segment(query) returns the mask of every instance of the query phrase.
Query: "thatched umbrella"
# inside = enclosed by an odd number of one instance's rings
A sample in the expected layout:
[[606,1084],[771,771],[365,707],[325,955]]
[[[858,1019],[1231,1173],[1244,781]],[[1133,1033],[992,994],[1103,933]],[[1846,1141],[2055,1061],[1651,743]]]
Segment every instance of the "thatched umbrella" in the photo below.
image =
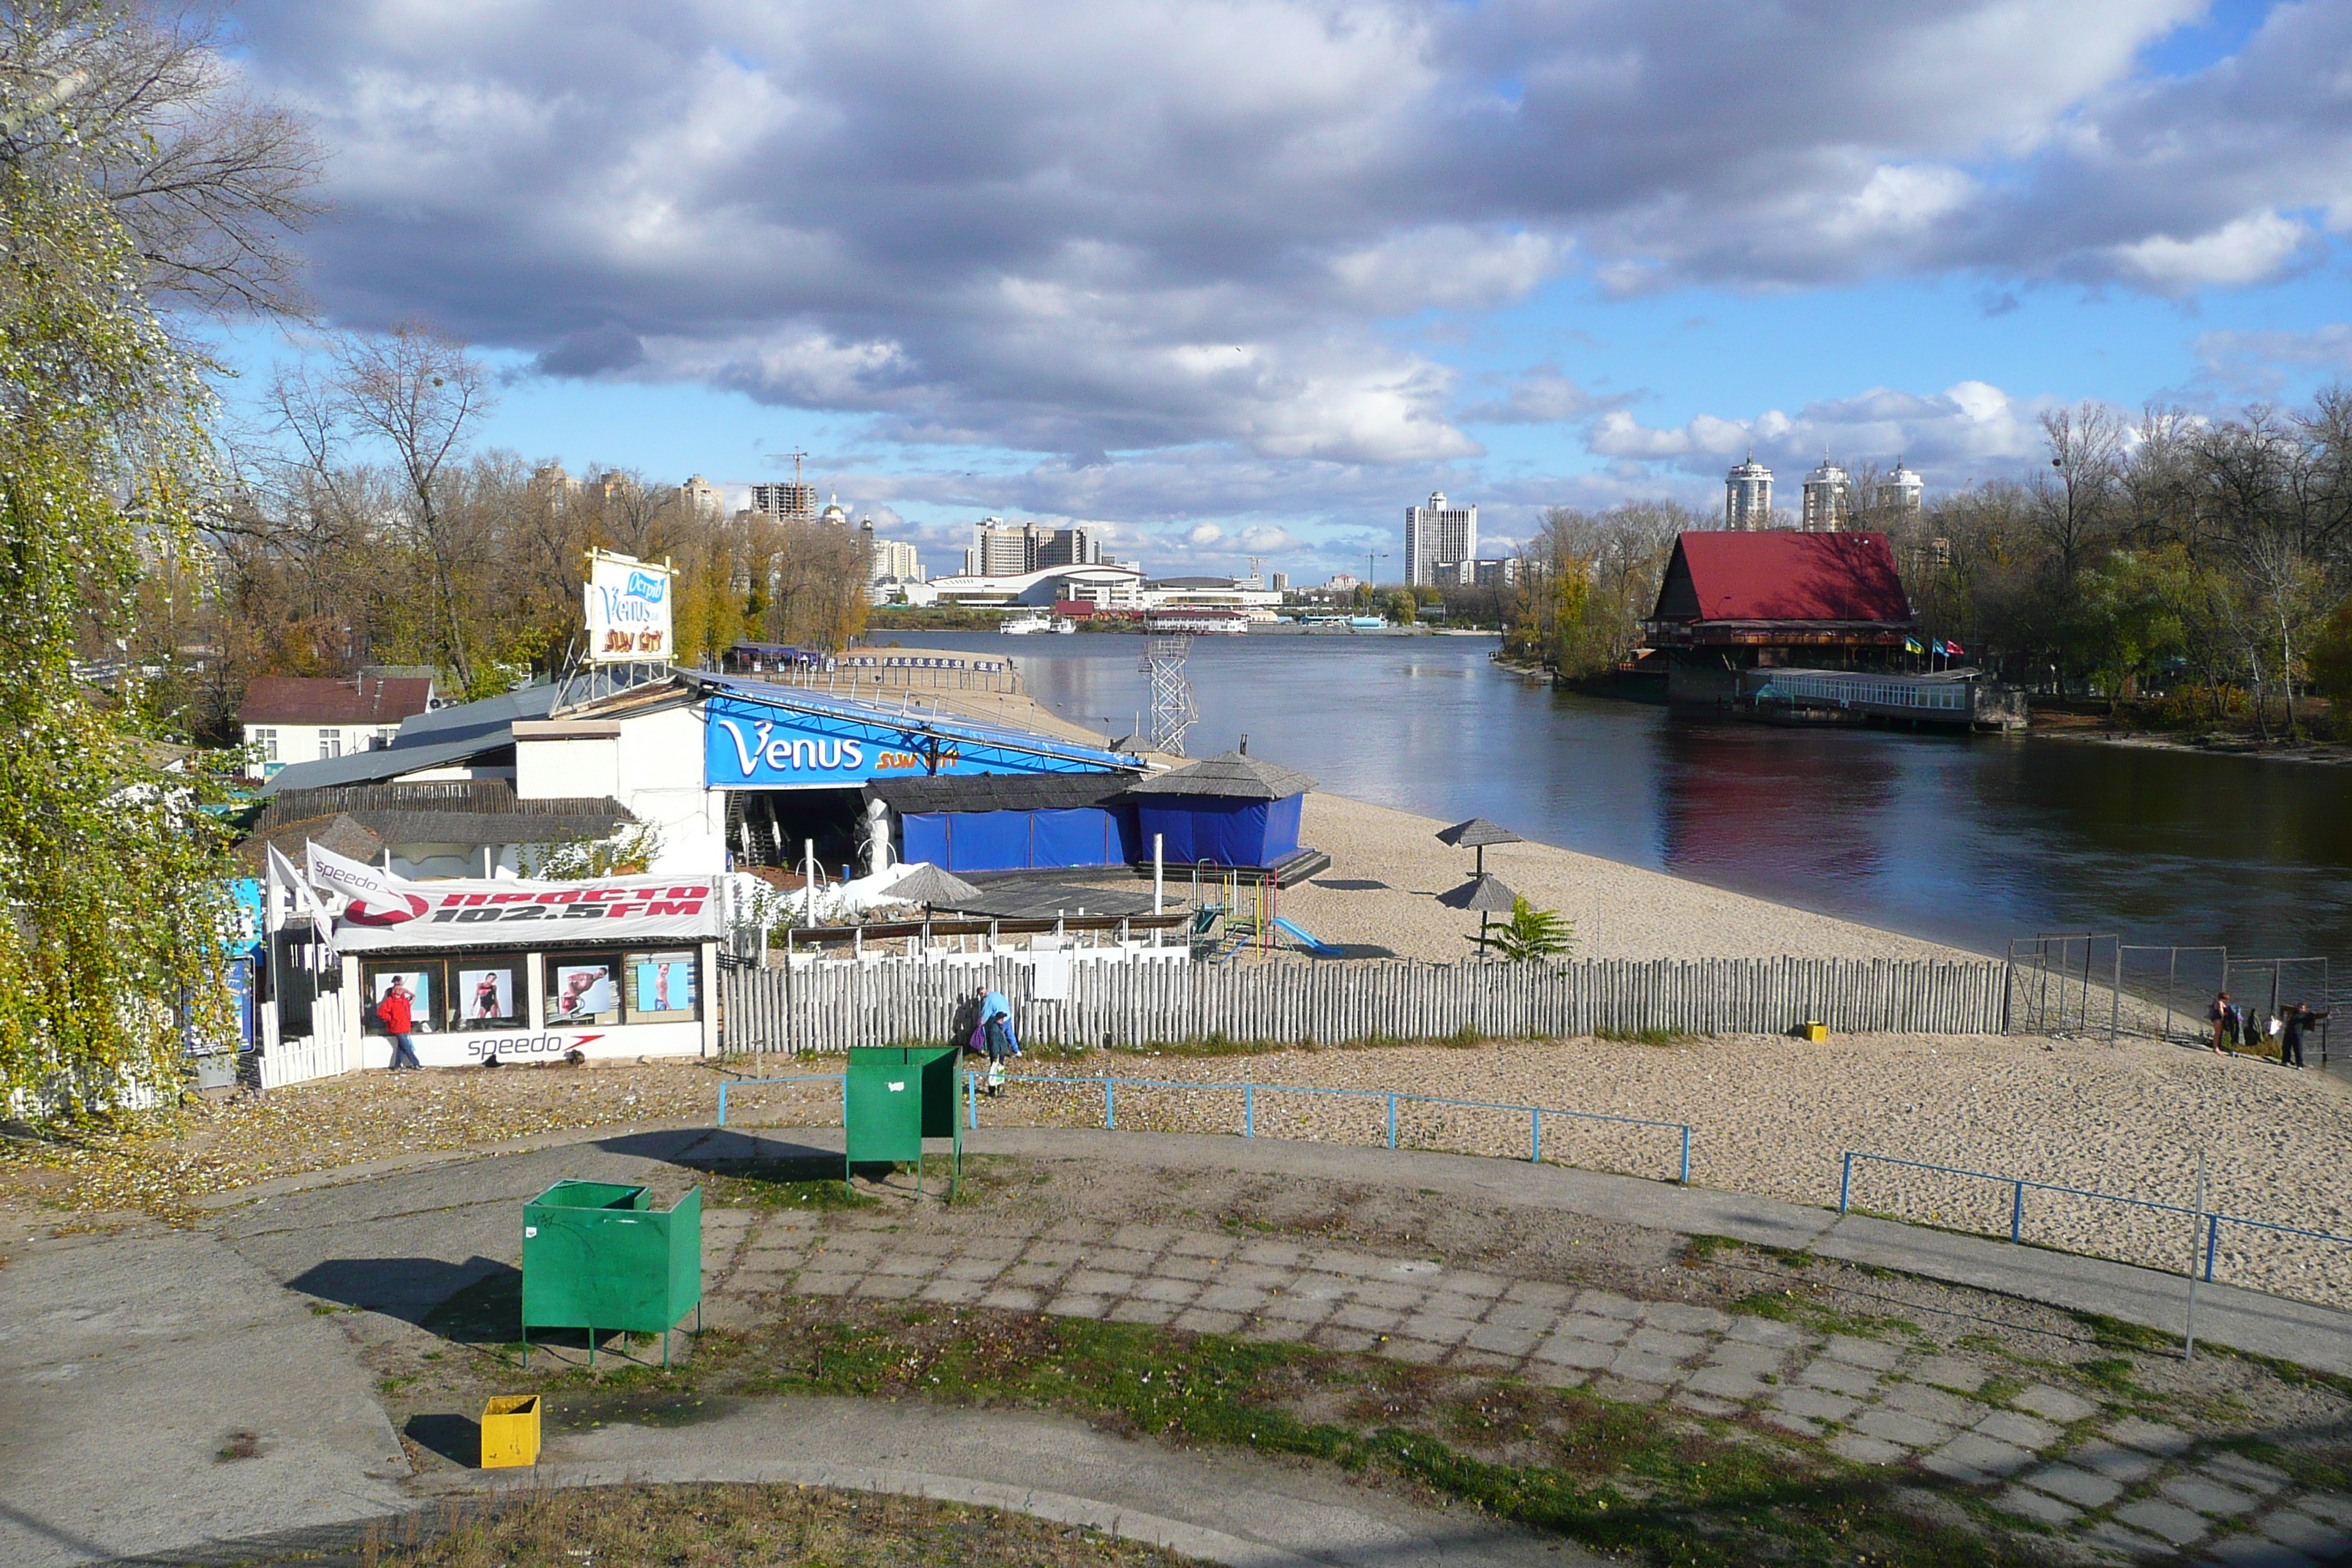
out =
[[930,864],[924,864],[888,887],[887,896],[898,901],[921,904],[928,912],[939,905],[953,910],[966,909],[984,896],[978,888]]
[[1477,853],[1475,874],[1483,877],[1483,849],[1489,845],[1524,842],[1521,836],[1484,818],[1475,817],[1442,830],[1434,837],[1450,847],[1473,847]]
[[1480,912],[1481,923],[1478,942],[1483,952],[1486,941],[1486,932],[1491,915],[1496,912],[1509,913],[1516,906],[1517,895],[1494,876],[1481,872],[1460,887],[1437,896],[1437,901],[1447,907]]

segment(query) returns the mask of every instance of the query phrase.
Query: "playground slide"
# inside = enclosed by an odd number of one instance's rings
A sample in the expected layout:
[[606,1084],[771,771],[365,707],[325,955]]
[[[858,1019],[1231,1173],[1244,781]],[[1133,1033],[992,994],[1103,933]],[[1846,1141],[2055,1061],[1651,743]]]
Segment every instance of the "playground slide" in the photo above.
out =
[[1285,918],[1277,917],[1272,923],[1277,931],[1287,936],[1307,951],[1319,956],[1331,957],[1340,956],[1340,948],[1323,942]]

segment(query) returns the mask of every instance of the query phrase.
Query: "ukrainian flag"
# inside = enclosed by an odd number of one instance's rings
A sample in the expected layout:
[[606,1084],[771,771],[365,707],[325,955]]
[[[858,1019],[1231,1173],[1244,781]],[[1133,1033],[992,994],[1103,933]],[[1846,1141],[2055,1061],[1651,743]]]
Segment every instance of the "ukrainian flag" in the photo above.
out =
[[1916,639],[1906,637],[1904,647],[1906,652],[1913,654],[1924,654],[1926,650],[1922,644]]

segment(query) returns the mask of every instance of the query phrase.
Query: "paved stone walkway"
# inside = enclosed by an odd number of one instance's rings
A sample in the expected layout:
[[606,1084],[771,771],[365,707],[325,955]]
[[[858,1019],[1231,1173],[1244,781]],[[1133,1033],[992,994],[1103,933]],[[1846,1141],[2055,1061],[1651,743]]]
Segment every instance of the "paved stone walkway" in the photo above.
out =
[[1744,1412],[1862,1464],[1910,1464],[1988,1489],[1995,1507],[2124,1558],[2183,1551],[2198,1561],[2293,1568],[2352,1554],[2352,1497],[2298,1490],[2284,1473],[2043,1383],[1990,1398],[1993,1367],[1902,1341],[1813,1332],[1787,1321],[1347,1251],[1158,1226],[1063,1222],[1041,1232],[924,1234],[846,1216],[714,1209],[706,1218],[706,1262],[717,1321],[751,1321],[766,1293],[938,1304],[1150,1324],[1378,1354],[1728,1417]]

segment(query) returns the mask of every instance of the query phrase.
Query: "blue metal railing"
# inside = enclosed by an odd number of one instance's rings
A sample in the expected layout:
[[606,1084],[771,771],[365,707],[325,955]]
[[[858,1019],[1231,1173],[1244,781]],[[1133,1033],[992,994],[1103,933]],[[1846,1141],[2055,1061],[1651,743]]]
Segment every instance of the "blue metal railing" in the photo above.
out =
[[[1386,1100],[1388,1148],[1397,1149],[1399,1102],[1425,1103],[1462,1108],[1521,1112],[1529,1115],[1530,1163],[1540,1163],[1543,1117],[1548,1116],[1668,1129],[1680,1134],[1678,1182],[1689,1185],[1693,1128],[1686,1124],[1547,1107],[1461,1100],[1407,1093],[1262,1084],[1134,1079],[1102,1077],[1071,1078],[1027,1076],[1004,1079],[1008,1083],[1101,1086],[1104,1095],[1106,1130],[1116,1130],[1116,1086],[1235,1090],[1243,1093],[1243,1137],[1255,1138],[1255,1100],[1259,1092],[1313,1094]],[[835,1074],[813,1074],[759,1079],[723,1080],[719,1083],[718,1125],[726,1126],[730,1089],[822,1080],[842,1082],[845,1114],[845,1076]],[[976,1074],[968,1070],[963,1074],[968,1128],[978,1131]]]
[[[1688,1124],[1532,1105],[1472,1101],[1399,1092],[1268,1084],[1141,1079],[1103,1077],[1076,1078],[1025,1076],[1005,1079],[1006,1083],[1101,1086],[1104,1094],[1105,1129],[1116,1130],[1116,1086],[1237,1091],[1243,1096],[1242,1137],[1255,1138],[1255,1100],[1259,1093],[1289,1093],[1385,1100],[1387,1111],[1387,1147],[1398,1148],[1398,1108],[1403,1102],[1525,1113],[1529,1117],[1530,1163],[1541,1162],[1542,1120],[1547,1116],[1673,1130],[1680,1134],[1680,1153],[1677,1182],[1689,1184],[1693,1128]],[[970,1091],[973,1074],[967,1072],[968,1127],[977,1131],[978,1097]]]
[[2025,1212],[2025,1194],[2029,1189],[2093,1199],[2195,1217],[2204,1226],[2201,1279],[2214,1283],[2220,1226],[2225,1223],[2248,1228],[2352,1246],[2352,1237],[2171,1204],[2076,1188],[2061,1184],[1851,1150],[1844,1153],[1839,1207],[1841,1215],[1849,1212],[1854,1162],[1861,1160],[1972,1178],[2011,1186],[2010,1241],[2021,1243]]

